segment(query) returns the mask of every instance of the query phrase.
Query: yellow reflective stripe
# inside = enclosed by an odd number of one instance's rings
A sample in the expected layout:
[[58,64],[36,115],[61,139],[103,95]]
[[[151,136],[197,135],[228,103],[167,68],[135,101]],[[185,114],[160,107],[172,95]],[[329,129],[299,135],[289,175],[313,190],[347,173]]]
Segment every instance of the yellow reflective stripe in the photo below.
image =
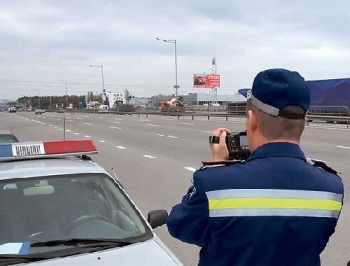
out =
[[291,199],[279,198],[281,199],[273,198],[232,198],[228,199],[209,199],[209,210],[227,209],[234,208],[246,209],[253,208],[257,209],[262,208],[301,209],[329,210],[340,211],[341,209],[341,202],[332,200],[308,199]]

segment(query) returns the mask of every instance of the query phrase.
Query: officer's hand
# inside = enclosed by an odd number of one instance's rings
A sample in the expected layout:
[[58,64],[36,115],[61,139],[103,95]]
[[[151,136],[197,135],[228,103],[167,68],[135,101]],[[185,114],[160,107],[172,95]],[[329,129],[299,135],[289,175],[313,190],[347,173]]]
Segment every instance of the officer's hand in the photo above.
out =
[[226,136],[227,134],[231,134],[231,132],[229,129],[223,128],[219,128],[214,131],[213,136],[219,137],[219,143],[210,143],[210,147],[212,155],[214,161],[219,161],[228,160],[229,156],[229,153],[226,144]]

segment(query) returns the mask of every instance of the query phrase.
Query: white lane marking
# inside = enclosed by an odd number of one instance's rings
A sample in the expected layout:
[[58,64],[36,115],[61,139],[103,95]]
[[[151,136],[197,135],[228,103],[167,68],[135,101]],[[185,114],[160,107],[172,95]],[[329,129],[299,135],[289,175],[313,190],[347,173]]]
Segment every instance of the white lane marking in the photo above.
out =
[[197,169],[190,167],[184,167],[185,169],[191,171],[191,172],[195,172]]
[[31,121],[41,124],[41,122],[36,120],[34,120],[32,119]]
[[97,117],[100,119],[102,119],[102,117]]
[[42,124],[45,125],[44,121]]
[[54,125],[49,125],[51,127]]
[[122,128],[118,127],[110,126],[110,128],[119,129],[120,130]]
[[202,131],[205,133],[209,133],[213,134],[214,130],[212,131]]
[[83,119],[79,117],[77,119],[79,120]]
[[68,120],[69,122],[73,122],[73,120]]
[[116,146],[117,148],[122,149],[127,149],[125,147],[121,146]]
[[141,122],[149,122],[151,120],[145,119],[140,119]]
[[87,125],[93,125],[90,123],[83,123]]
[[83,136],[86,138],[90,138],[91,137],[87,135]]
[[159,127],[159,125],[150,124],[146,124],[146,126]]
[[117,120],[121,120],[121,118],[114,118]]
[[62,127],[61,129],[60,127],[59,130],[63,131]]
[[117,121],[113,121],[113,123],[117,123],[120,124],[122,122]]
[[70,132],[72,130],[66,129],[66,132]]
[[56,128],[57,128],[57,126],[53,127]]
[[105,143],[107,141],[103,140],[100,140],[101,143]]
[[142,155],[143,157],[148,158],[152,158],[152,159],[156,158],[156,157],[149,155]]
[[156,134],[155,135],[162,137],[174,138],[177,139],[178,137],[170,135]]
[[75,135],[79,135],[79,133],[74,133]]
[[338,148],[346,149],[350,149],[350,147],[344,146],[335,146]]
[[195,124],[183,122],[178,124],[189,125],[193,125]]
[[29,118],[21,117],[20,118],[27,120],[31,120]]
[[84,116],[86,118],[89,116]]

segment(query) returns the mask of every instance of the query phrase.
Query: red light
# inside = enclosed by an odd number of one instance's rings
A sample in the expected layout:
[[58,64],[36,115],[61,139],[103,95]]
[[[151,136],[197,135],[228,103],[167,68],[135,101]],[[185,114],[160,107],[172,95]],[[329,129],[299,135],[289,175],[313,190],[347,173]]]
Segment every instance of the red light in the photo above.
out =
[[91,140],[64,140],[62,141],[47,141],[43,142],[45,151],[45,154],[49,155],[50,154],[60,154],[71,153],[92,152],[97,152],[96,148]]

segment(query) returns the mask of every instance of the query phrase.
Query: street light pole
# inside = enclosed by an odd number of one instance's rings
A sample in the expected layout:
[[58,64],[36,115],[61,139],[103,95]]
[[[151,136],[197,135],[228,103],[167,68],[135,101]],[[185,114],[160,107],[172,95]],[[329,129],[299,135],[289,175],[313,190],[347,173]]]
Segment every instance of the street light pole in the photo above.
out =
[[65,82],[65,88],[66,102],[66,108],[67,108],[69,103],[68,100],[67,85],[67,81],[65,80],[58,80],[64,82]]
[[103,91],[102,89],[104,98],[103,100],[105,101],[106,99],[106,94],[104,86],[104,78],[103,65],[91,65],[91,64],[88,66],[93,67],[99,67],[101,68],[102,76],[102,85]]
[[39,90],[33,90],[38,92],[38,106],[39,104],[38,108],[40,108],[40,101]]
[[91,67],[100,67],[102,72],[102,84],[103,92],[105,92],[104,83],[104,77],[103,66],[101,65],[88,65]]
[[[51,111],[52,107],[51,94],[50,94],[49,98],[50,96],[50,108],[49,108]],[[51,86],[49,85],[42,85],[43,87],[47,87],[51,88]],[[51,92],[50,91],[50,93],[51,93]]]
[[178,87],[179,89],[177,78],[177,42],[174,38],[174,40],[168,40],[157,38],[156,39],[156,40],[161,41],[163,41],[167,43],[172,43],[174,44],[175,52],[175,87],[174,85],[175,91],[175,95],[177,98],[178,94]]

